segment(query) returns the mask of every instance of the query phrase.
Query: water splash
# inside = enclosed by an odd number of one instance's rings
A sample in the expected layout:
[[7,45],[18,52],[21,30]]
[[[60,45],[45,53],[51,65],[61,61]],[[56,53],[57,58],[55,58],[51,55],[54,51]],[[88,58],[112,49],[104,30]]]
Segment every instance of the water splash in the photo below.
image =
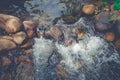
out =
[[[60,64],[61,64],[68,73],[69,76],[63,80],[87,80],[90,78],[91,78],[90,80],[99,80],[101,72],[102,66],[104,64],[113,61],[117,63],[119,62],[119,56],[113,45],[108,43],[102,38],[97,35],[94,34],[94,30],[92,26],[93,25],[87,25],[84,22],[86,21],[82,21],[85,19],[80,19],[79,22],[79,24],[83,23],[85,27],[86,26],[88,35],[85,39],[81,40],[77,43],[75,42],[71,45],[67,47],[63,46],[65,45],[59,44],[59,43],[44,39],[44,38],[39,39],[35,39],[36,43],[33,47],[34,49],[35,60],[35,64],[37,67],[38,73],[35,73],[38,75],[36,80],[49,79],[44,76],[41,74],[48,75],[45,71],[44,73],[42,72],[46,69],[50,69],[46,72],[50,73],[51,77],[48,78],[51,78],[53,80],[59,80],[55,78],[58,76],[54,74],[56,74],[55,69],[57,64]],[[50,64],[48,63],[46,63],[48,59],[55,55],[57,54],[59,54],[62,56],[62,60],[61,61],[57,61],[57,59],[53,59],[53,65],[52,63],[51,67],[46,66]],[[52,54],[55,50],[56,54]],[[60,62],[58,63],[54,63],[54,61]],[[49,57],[50,55],[51,57]],[[108,75],[107,77],[109,77]]]

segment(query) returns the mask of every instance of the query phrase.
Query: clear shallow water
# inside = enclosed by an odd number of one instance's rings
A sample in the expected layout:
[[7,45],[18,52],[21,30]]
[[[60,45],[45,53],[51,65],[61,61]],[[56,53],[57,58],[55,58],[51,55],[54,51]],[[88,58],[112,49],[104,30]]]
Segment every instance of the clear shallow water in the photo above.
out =
[[[78,43],[74,42],[71,46],[65,47],[64,45],[57,43],[59,42],[54,42],[51,40],[46,39],[42,38],[39,39],[35,38],[35,44],[33,47],[34,60],[35,68],[34,66],[35,72],[34,77],[35,75],[35,80],[119,80],[120,61],[119,53],[117,52],[112,44],[113,43],[107,43],[102,36],[102,34],[97,35],[94,29],[94,25],[93,25],[92,21],[86,21],[88,20],[84,18],[80,18],[78,21],[71,25],[65,24],[68,26],[83,25],[85,29],[84,28],[84,32],[86,32],[88,36],[83,40],[79,41]],[[69,10],[67,6],[67,4],[63,1],[68,1],[66,0],[61,0],[64,3],[60,3],[60,0],[31,0],[31,1],[26,2],[24,6],[26,7],[28,12],[30,13],[30,17],[32,18],[35,16],[39,17],[38,23],[39,22],[44,21],[45,23],[49,25],[53,23],[53,20],[57,17],[63,16],[62,15],[61,11],[63,11],[68,12],[72,7],[74,5],[70,4],[68,4],[72,6],[71,7]],[[56,68],[58,64],[62,65],[62,69],[63,67],[66,75],[67,73],[67,77],[61,76],[57,74]],[[55,25],[61,27],[64,23],[65,22],[60,21]],[[78,0],[75,2],[81,2],[81,5],[87,2],[82,0]],[[69,32],[65,34],[69,36]],[[60,59],[59,61],[59,57],[62,57],[61,61]],[[70,2],[74,2],[75,1],[71,0]]]

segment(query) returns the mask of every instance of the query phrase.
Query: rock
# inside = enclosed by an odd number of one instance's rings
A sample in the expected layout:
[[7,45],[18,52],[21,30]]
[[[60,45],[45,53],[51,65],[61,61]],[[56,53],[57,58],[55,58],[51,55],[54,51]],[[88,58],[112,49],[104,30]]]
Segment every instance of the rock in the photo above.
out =
[[68,39],[64,42],[64,46],[68,47],[68,46],[72,45],[73,41],[73,40],[74,39],[70,38]]
[[28,56],[21,55],[21,57],[20,55],[17,59],[17,62],[29,63],[33,63],[32,62]]
[[17,47],[16,46],[16,45],[13,41],[5,39],[0,39],[0,51],[5,50],[9,50]]
[[11,60],[10,59],[6,57],[2,57],[2,66],[7,66],[11,64]]
[[14,39],[10,36],[0,36],[0,40],[1,39],[13,40]]
[[20,19],[14,16],[4,14],[0,14],[0,28],[4,29],[6,32],[10,33],[14,33],[20,30],[22,23],[21,25]]
[[68,76],[68,74],[62,66],[63,65],[59,64],[56,66],[56,71],[58,76],[63,79],[63,78],[67,78]]
[[72,32],[76,34],[80,32],[82,32],[80,31],[84,28],[83,27],[79,25],[75,25],[72,29]]
[[92,4],[87,4],[83,6],[82,11],[83,13],[88,15],[93,14],[95,10],[95,6]]
[[107,32],[105,35],[105,39],[108,41],[114,41],[115,37],[114,33],[112,32]]
[[34,36],[34,31],[32,29],[28,29],[26,32],[28,37],[30,38]]
[[32,49],[28,49],[28,50],[23,51],[28,54],[31,53],[33,53],[33,50]]
[[61,38],[62,35],[62,31],[58,28],[59,27],[51,26],[49,31],[47,35],[49,35],[57,41]]
[[6,72],[2,73],[2,74],[0,79],[3,80],[12,80],[12,75],[9,73]]
[[120,34],[120,20],[118,20],[116,24],[117,29],[119,34]]
[[33,39],[29,39],[25,44],[21,45],[21,48],[26,48],[32,46],[34,44],[34,40]]
[[108,12],[102,12],[98,14],[95,16],[95,28],[100,31],[102,31],[110,29],[112,27],[112,23],[110,23],[110,13]]
[[84,32],[80,32],[77,34],[77,38],[78,42],[79,40],[83,40],[86,36],[86,33]]
[[26,36],[25,32],[21,32],[23,31],[19,32],[15,34],[12,35],[13,41],[17,43],[18,44],[23,44],[21,43],[25,40]]
[[41,35],[40,31],[37,31],[37,38],[40,38],[41,36]]
[[31,21],[24,21],[23,23],[25,30],[30,29],[36,28],[35,27],[35,23]]
[[116,48],[119,48],[120,50],[120,39],[116,41],[115,44]]

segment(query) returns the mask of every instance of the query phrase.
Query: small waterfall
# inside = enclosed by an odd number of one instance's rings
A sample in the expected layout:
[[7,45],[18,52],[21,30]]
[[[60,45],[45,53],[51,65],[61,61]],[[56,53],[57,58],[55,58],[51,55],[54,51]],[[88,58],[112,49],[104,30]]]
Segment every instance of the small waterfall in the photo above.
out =
[[[36,37],[35,41],[35,45],[33,46],[34,56],[35,70],[35,80],[102,80],[102,76],[100,75],[105,73],[102,73],[101,69],[105,67],[102,65],[112,61],[113,61],[119,64],[119,56],[117,52],[112,44],[108,43],[101,37],[98,37],[100,36],[94,34],[94,25],[90,22],[85,20],[85,18],[81,18],[79,21],[72,25],[83,25],[87,34],[87,36],[85,39],[81,40],[77,43],[78,42],[75,42],[71,45],[67,47],[64,46],[64,45],[57,43],[59,42],[54,42],[51,40],[46,39],[42,38],[38,39]],[[56,69],[57,64],[63,65],[62,66],[67,73],[67,77],[63,78],[60,78],[58,74],[57,76]],[[63,58],[61,60],[57,59],[59,55],[60,56]],[[107,68],[108,70],[110,69],[108,68]],[[106,76],[109,77],[111,76]],[[104,77],[103,79],[104,80]]]

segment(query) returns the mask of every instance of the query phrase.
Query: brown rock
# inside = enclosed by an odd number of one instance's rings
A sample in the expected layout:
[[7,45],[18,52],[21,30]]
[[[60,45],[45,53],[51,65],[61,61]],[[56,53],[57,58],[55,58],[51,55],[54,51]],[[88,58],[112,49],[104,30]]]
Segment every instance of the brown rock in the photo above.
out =
[[37,38],[40,38],[41,36],[41,35],[40,31],[37,31]]
[[21,32],[23,31],[19,32],[15,34],[12,35],[13,41],[17,43],[18,44],[23,44],[21,43],[25,40],[26,36],[25,32]]
[[115,37],[114,33],[111,32],[107,32],[105,35],[105,39],[108,41],[114,41]]
[[12,41],[5,39],[0,39],[0,51],[3,50],[9,50],[15,48],[16,48],[16,44]]
[[75,25],[72,29],[72,32],[76,34],[80,32],[83,28],[83,27],[79,25]]
[[33,50],[32,49],[28,49],[28,50],[23,51],[28,54],[33,52]]
[[95,6],[92,4],[88,4],[84,5],[82,9],[83,13],[87,14],[88,15],[93,14],[95,10]]
[[56,66],[56,71],[58,76],[61,78],[67,78],[68,76],[68,74],[62,66],[63,65],[59,64]]
[[68,47],[68,46],[72,45],[73,41],[74,40],[70,38],[66,40],[64,44],[64,46]]
[[24,21],[23,23],[25,30],[30,29],[36,28],[35,27],[35,23],[31,21]]
[[28,63],[32,63],[32,61],[28,58],[30,57],[22,55],[18,57],[17,60],[19,62]]
[[0,28],[1,28],[8,32],[9,33],[13,33],[19,31],[21,26],[21,22],[20,22],[19,18],[18,18],[14,16],[4,14],[0,14]]
[[29,39],[25,44],[21,45],[21,48],[26,48],[32,46],[34,44],[34,40],[33,39]]
[[2,66],[6,66],[10,64],[11,64],[11,60],[10,59],[6,57],[2,57]]
[[49,35],[57,41],[59,40],[62,35],[62,31],[58,28],[54,26],[51,26],[49,31],[48,34]]
[[116,41],[115,44],[116,48],[120,48],[120,39]]
[[27,36],[31,38],[32,37],[34,36],[34,31],[32,29],[28,29],[26,33],[27,33]]

